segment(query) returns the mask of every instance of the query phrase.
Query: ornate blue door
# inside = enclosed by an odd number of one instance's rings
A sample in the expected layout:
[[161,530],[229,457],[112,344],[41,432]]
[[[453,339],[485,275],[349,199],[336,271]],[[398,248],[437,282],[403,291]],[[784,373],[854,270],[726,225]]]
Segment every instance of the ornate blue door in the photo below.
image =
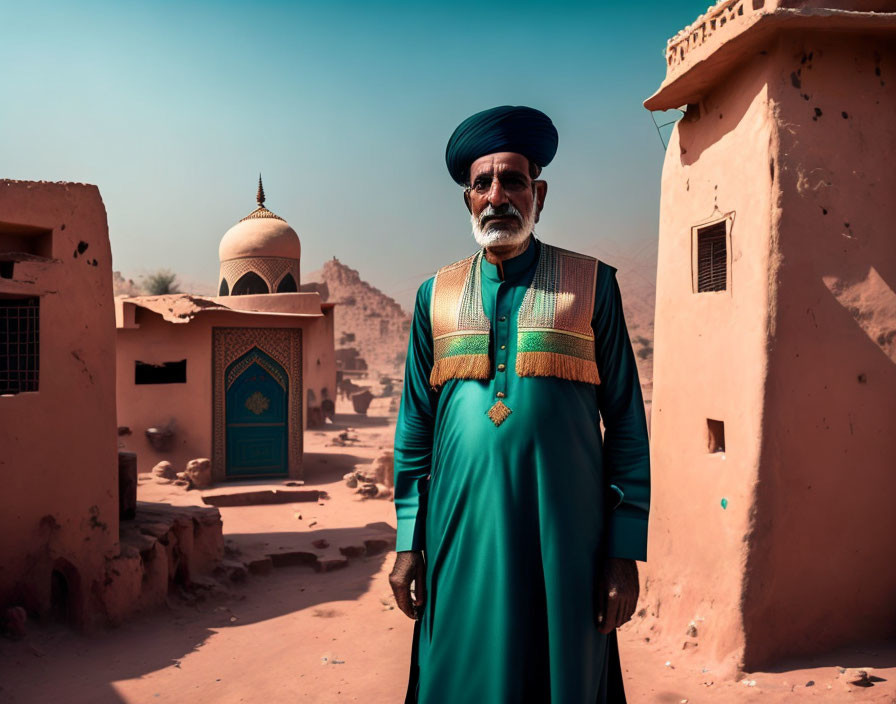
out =
[[228,367],[225,375],[226,387],[225,405],[226,427],[226,473],[227,477],[252,476],[284,476],[288,474],[287,433],[287,391],[289,387],[288,377],[283,367],[258,348],[254,348]]

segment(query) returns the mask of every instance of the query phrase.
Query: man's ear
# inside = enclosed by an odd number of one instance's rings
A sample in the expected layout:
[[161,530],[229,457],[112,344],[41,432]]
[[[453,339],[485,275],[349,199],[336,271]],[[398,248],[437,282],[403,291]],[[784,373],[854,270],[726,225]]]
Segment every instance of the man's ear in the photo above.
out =
[[468,211],[472,214],[472,208],[470,198],[470,194],[468,189],[464,189],[463,194],[463,199]]
[[535,222],[539,222],[540,215],[545,203],[548,187],[547,181],[538,180],[533,182],[535,189]]

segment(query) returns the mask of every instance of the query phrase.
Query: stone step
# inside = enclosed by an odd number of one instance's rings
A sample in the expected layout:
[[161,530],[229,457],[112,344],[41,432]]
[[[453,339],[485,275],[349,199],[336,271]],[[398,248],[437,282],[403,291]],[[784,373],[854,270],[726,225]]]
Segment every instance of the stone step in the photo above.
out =
[[317,490],[271,489],[267,490],[254,490],[234,492],[225,492],[203,495],[202,499],[204,503],[217,507],[227,507],[257,505],[267,505],[300,502],[315,502],[321,498],[321,492]]

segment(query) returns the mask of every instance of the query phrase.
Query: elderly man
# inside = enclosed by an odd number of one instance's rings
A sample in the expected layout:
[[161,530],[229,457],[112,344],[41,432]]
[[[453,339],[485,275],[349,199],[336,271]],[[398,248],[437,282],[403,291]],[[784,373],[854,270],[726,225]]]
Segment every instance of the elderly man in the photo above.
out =
[[503,106],[481,112],[462,122],[449,140],[445,157],[450,175],[461,185],[479,252],[440,270],[418,290],[395,443],[395,501],[398,521],[397,558],[390,579],[400,610],[416,620],[408,701],[432,704],[547,702],[562,704],[625,702],[614,630],[630,619],[638,598],[637,560],[645,560],[649,490],[649,456],[644,406],[613,267],[540,241],[532,231],[546,202],[547,183],[537,178],[556,153],[558,135],[549,117],[532,108]]

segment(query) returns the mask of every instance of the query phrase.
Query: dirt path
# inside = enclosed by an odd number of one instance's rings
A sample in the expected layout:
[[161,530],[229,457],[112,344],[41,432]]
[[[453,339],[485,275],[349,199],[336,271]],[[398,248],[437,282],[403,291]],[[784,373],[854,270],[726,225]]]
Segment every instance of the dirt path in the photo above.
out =
[[[402,701],[406,681],[412,625],[395,607],[387,579],[394,552],[351,559],[345,568],[319,574],[306,567],[279,567],[266,576],[250,575],[246,581],[200,592],[201,600],[172,598],[167,609],[147,614],[119,628],[85,636],[57,627],[32,627],[25,641],[0,641],[0,702],[14,704],[61,701],[71,704],[139,704],[155,702],[186,704],[245,702],[259,703],[356,701],[383,704]],[[325,559],[340,559],[339,547],[364,545],[364,540],[394,537],[394,510],[390,501],[362,500],[340,480],[355,465],[369,462],[385,447],[390,447],[394,420],[386,415],[384,405],[375,404],[367,420],[338,415],[339,426],[306,435],[306,487],[326,490],[331,498],[321,502],[221,508],[230,553],[242,561],[270,551],[312,550]],[[795,701],[896,703],[896,645],[846,650],[778,673],[755,673],[742,682],[718,680],[693,657],[677,663],[676,654],[661,652],[625,628],[620,642],[630,702],[760,702],[776,704]],[[200,504],[201,495],[169,486],[141,482],[140,499]],[[874,666],[883,680],[868,688],[848,686],[836,667]],[[348,422],[359,440],[344,447],[330,444]],[[325,548],[313,547],[320,539],[328,542]]]

